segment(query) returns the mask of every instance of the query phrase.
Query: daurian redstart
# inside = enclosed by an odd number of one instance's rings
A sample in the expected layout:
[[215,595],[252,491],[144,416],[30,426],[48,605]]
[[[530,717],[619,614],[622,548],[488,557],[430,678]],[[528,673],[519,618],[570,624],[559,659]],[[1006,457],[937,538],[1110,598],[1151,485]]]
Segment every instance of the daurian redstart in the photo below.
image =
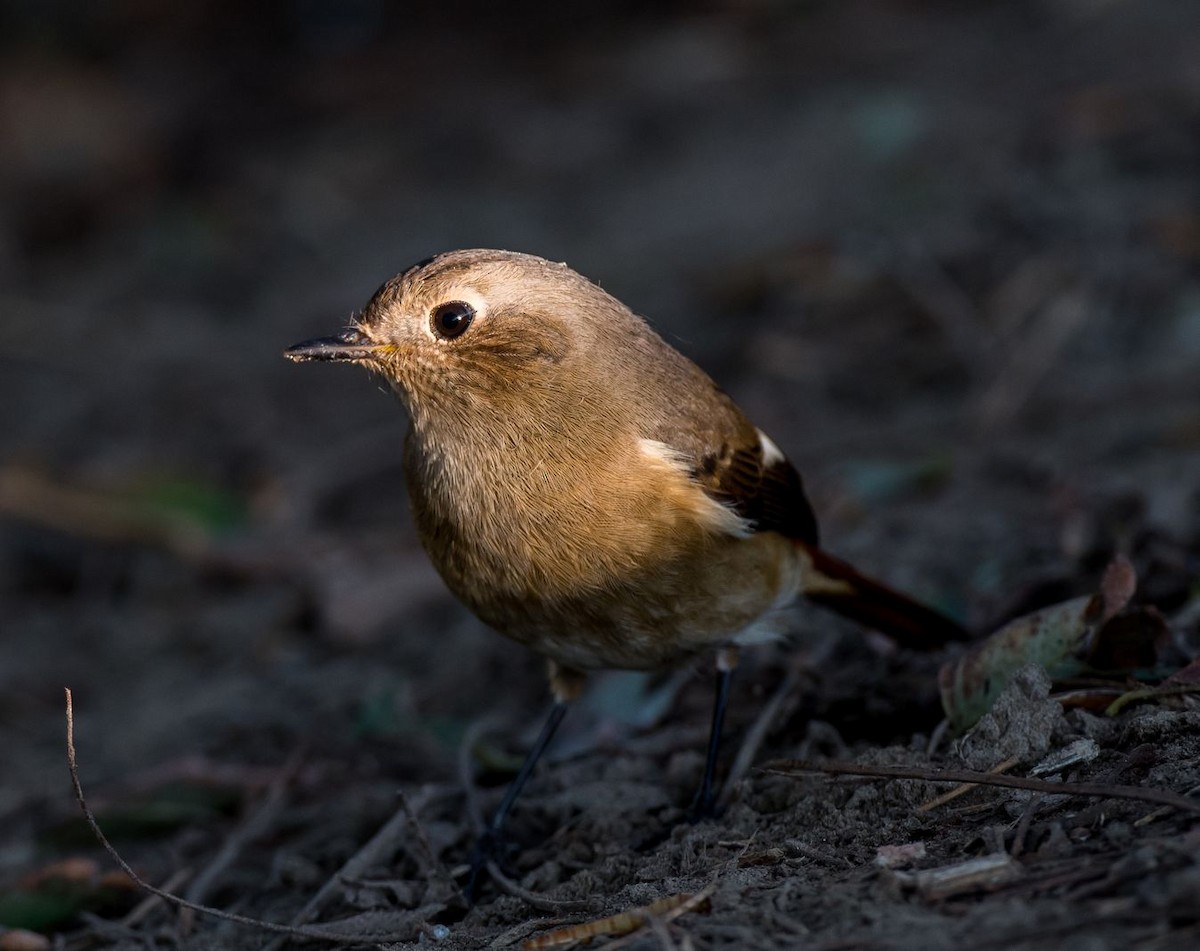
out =
[[566,266],[529,255],[495,250],[461,250],[424,260],[385,283],[344,333],[295,345],[285,352],[290,359],[356,362],[384,376],[406,406],[411,424],[404,450],[408,492],[421,540],[448,587],[487,624],[547,658],[555,707],[533,751],[491,823],[497,838],[516,796],[590,669],[657,669],[716,651],[720,670],[709,757],[693,813],[704,815],[713,808],[713,774],[735,648],[774,636],[781,613],[800,594],[915,646],[928,648],[966,635],[955,622],[867,578],[819,548],[817,525],[798,473],[780,450],[703,371],[669,345],[621,302]]

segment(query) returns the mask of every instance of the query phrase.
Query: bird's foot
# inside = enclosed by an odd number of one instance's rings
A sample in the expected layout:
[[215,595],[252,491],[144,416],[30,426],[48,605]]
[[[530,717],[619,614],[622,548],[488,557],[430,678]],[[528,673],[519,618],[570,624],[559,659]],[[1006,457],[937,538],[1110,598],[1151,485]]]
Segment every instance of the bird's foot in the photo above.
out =
[[508,850],[508,841],[503,831],[488,827],[480,836],[472,851],[468,879],[462,891],[469,905],[473,906],[476,902],[483,882],[489,876],[489,866],[503,860]]
[[718,818],[723,811],[718,802],[718,797],[710,790],[702,790],[696,795],[687,812],[686,817],[688,822],[693,825],[702,822]]

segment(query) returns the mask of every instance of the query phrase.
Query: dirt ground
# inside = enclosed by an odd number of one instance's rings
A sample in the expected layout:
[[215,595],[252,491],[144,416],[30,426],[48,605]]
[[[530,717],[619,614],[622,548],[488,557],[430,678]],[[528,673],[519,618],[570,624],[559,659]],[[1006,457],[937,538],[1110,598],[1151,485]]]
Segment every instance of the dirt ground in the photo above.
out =
[[514,812],[508,874],[468,910],[456,890],[473,841],[471,812],[494,806],[549,702],[538,660],[485,629],[447,594],[417,545],[406,510],[400,459],[405,422],[397,403],[358,371],[284,363],[283,346],[338,329],[381,281],[412,261],[453,246],[501,246],[565,260],[629,303],[714,376],[802,468],[830,550],[986,633],[1007,618],[1093,590],[1114,553],[1133,559],[1141,602],[1164,615],[1178,667],[1200,644],[1200,5],[1168,0],[741,2],[618,8],[462,5],[451,22],[439,5],[194,3],[168,13],[128,0],[106,5],[5,4],[0,20],[0,658],[0,924],[42,930],[55,948],[260,949],[273,935],[141,901],[81,824],[66,770],[62,687],[73,688],[80,777],[103,826],[140,876],[201,903],[279,923],[307,917],[368,947],[515,948],[534,934],[709,890],[707,902],[592,946],[637,948],[1156,949],[1200,947],[1200,829],[1195,815],[1140,800],[978,787],[938,806],[949,784],[763,770],[786,759],[984,771],[1196,794],[1200,783],[1200,708],[1188,693],[1089,712],[1054,700],[1066,686],[1027,670],[974,732],[936,743],[939,656],[912,653],[818,610],[798,608],[791,643],[749,654],[736,681],[724,767],[754,753],[719,821],[688,825],[683,816],[700,772],[710,699],[709,671],[599,676]]

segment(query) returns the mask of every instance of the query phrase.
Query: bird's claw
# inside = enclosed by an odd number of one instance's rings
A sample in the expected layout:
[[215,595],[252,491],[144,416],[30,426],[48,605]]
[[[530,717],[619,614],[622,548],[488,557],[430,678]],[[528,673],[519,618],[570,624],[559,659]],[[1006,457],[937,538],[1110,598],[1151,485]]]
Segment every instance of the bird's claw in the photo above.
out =
[[498,861],[502,860],[507,850],[507,839],[503,832],[489,827],[478,838],[472,851],[469,875],[463,893],[469,905],[475,905],[483,881],[487,876],[489,866]]
[[723,810],[719,806],[717,796],[711,792],[707,794],[701,792],[696,795],[687,811],[686,817],[688,822],[693,825],[706,821],[718,818]]

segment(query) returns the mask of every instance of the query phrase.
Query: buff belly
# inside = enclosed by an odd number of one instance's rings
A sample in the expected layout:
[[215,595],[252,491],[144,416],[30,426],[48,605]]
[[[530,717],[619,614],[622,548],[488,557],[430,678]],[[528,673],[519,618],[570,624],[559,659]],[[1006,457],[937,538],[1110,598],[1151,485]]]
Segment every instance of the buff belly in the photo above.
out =
[[470,604],[480,617],[503,634],[566,667],[582,670],[610,668],[650,670],[671,666],[694,655],[724,644],[761,642],[778,635],[780,615],[800,591],[800,565],[790,541],[772,532],[741,538],[721,538],[692,556],[666,559],[605,586],[565,596],[547,596],[528,591],[515,598],[486,598]]

